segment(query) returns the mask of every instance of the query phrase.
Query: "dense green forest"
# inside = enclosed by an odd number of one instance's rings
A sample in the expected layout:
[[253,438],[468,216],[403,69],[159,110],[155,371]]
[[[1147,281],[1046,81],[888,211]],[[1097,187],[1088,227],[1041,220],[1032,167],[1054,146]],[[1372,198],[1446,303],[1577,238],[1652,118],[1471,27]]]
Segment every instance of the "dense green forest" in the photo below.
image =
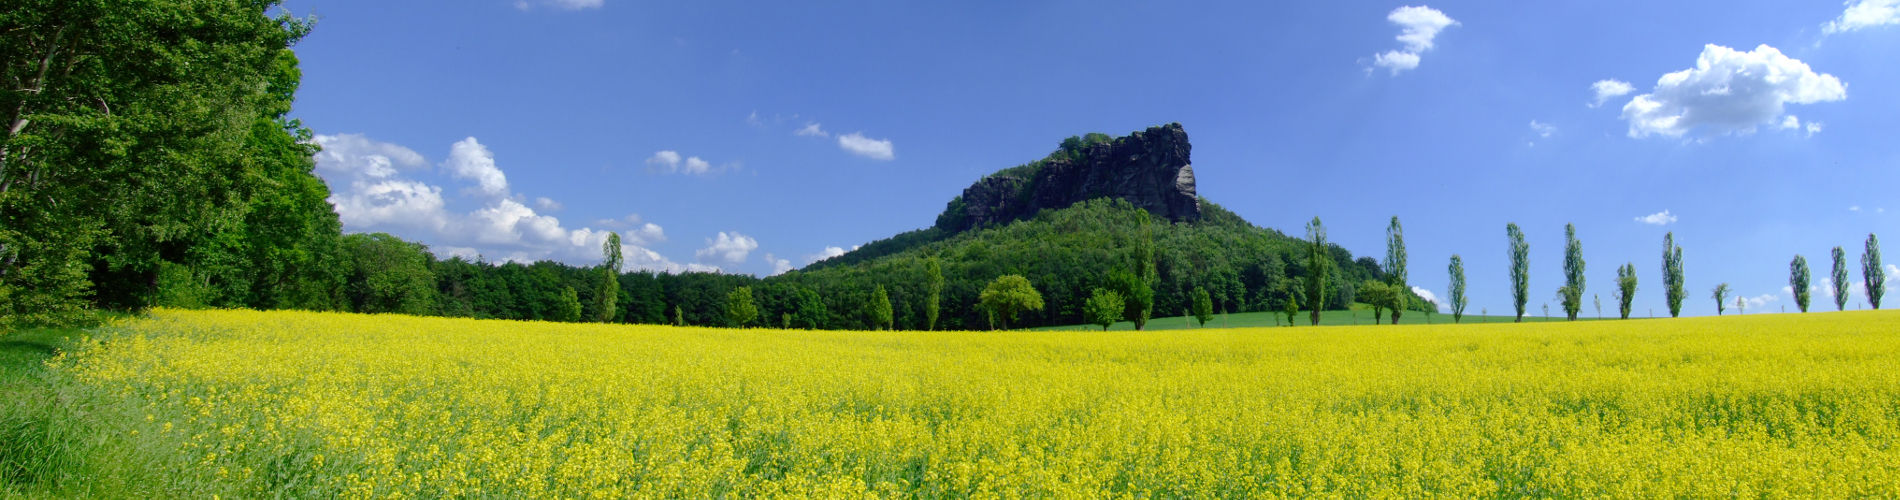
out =
[[268,14],[278,2],[230,1],[16,0],[0,11],[0,114],[6,125],[0,141],[0,318],[17,323],[72,321],[90,307],[132,309],[169,301],[225,307],[340,309],[345,271],[338,220],[327,201],[328,187],[311,172],[314,165],[310,131],[288,116],[301,77],[292,47],[311,27],[307,21]]
[[[30,0],[0,13],[1,110],[8,126],[0,148],[0,316],[3,326],[77,321],[89,310],[134,310],[154,306],[358,311],[533,320],[723,325],[735,291],[752,293],[751,325],[802,328],[986,329],[994,323],[976,304],[979,291],[999,275],[1022,275],[1047,299],[1047,307],[1024,312],[1010,327],[1083,323],[1082,305],[1094,288],[1148,286],[1155,315],[1185,314],[1198,287],[1220,311],[1279,310],[1289,299],[1311,305],[1296,277],[1308,275],[1304,241],[1252,225],[1205,199],[1203,219],[1195,222],[1158,221],[1123,200],[1097,199],[1000,226],[971,228],[954,220],[958,199],[931,228],[901,234],[800,270],[764,279],[741,275],[637,272],[610,275],[600,266],[578,267],[555,262],[505,263],[436,259],[424,246],[386,234],[342,234],[326,185],[313,174],[315,147],[310,130],[288,116],[301,75],[292,46],[313,27],[308,21],[271,13],[278,2]],[[1326,307],[1346,308],[1363,280],[1384,280],[1377,262],[1328,245],[1333,262]],[[991,174],[1031,176],[1042,163],[1110,139],[1104,134],[1065,139],[1049,157]],[[941,319],[930,320],[933,287]],[[1152,258],[1151,272],[1137,261]]]

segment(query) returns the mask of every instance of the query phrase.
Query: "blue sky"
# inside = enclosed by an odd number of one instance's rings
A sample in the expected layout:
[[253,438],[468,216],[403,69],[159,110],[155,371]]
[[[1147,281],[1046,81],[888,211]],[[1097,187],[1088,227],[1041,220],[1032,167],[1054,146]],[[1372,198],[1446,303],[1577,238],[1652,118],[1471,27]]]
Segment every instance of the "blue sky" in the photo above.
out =
[[1786,269],[1792,255],[1805,254],[1821,283],[1832,246],[1845,246],[1856,283],[1863,240],[1870,231],[1900,242],[1900,64],[1900,0],[1833,2],[1237,2],[1229,4],[1168,2],[637,2],[625,0],[482,0],[449,2],[292,1],[290,12],[319,19],[314,33],[297,47],[305,78],[294,115],[320,135],[319,167],[349,232],[384,231],[429,244],[437,254],[594,264],[604,230],[624,233],[631,267],[768,275],[862,243],[929,225],[948,200],[985,173],[1042,157],[1063,138],[1092,131],[1120,135],[1160,123],[1183,122],[1192,140],[1200,193],[1258,224],[1298,236],[1303,222],[1319,215],[1335,241],[1358,255],[1383,255],[1385,221],[1395,214],[1405,223],[1413,285],[1443,295],[1447,257],[1458,252],[1467,262],[1472,310],[1508,311],[1505,223],[1523,225],[1531,245],[1533,313],[1561,286],[1563,225],[1575,222],[1589,264],[1587,291],[1609,303],[1616,265],[1634,261],[1641,276],[1635,314],[1666,314],[1661,288],[1661,236],[1672,230],[1685,253],[1689,314],[1713,314],[1710,288],[1727,281],[1760,312],[1791,308]]

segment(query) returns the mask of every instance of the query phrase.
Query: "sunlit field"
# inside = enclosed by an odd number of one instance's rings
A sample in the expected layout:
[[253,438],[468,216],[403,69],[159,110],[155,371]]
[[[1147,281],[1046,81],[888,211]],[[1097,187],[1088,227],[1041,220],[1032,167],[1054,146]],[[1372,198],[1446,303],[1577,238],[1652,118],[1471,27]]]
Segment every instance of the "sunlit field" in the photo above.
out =
[[60,409],[46,448],[11,452],[61,457],[17,475],[43,481],[0,489],[79,495],[187,497],[372,497],[991,496],[1009,497],[1186,496],[1900,496],[1900,315],[1888,311],[1569,323],[1314,327],[1152,332],[831,332],[583,325],[320,313],[161,310],[109,326],[48,363],[44,378]]

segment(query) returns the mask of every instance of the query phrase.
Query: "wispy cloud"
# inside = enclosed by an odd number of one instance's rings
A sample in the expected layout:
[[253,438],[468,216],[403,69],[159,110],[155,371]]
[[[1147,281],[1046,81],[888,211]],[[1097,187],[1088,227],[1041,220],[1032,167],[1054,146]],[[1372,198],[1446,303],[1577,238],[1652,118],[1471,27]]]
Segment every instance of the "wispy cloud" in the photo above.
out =
[[1668,210],[1643,216],[1635,217],[1634,220],[1641,223],[1661,226],[1676,222],[1679,219]]
[[886,161],[894,159],[894,149],[892,141],[885,139],[873,139],[856,132],[838,136],[838,144],[841,149],[856,155],[876,160]]
[[733,168],[733,164],[727,164],[716,168],[709,162],[696,156],[686,157],[674,150],[663,150],[655,153],[644,161],[651,172],[671,174],[676,173],[681,173],[689,175],[707,175]]
[[548,6],[565,10],[579,10],[601,8],[604,4],[604,0],[517,0],[514,5],[519,10],[530,10],[537,6]]
[[822,129],[821,124],[814,122],[810,122],[795,131],[793,135],[811,137],[829,137],[829,133]]
[[1536,120],[1530,120],[1529,128],[1541,138],[1548,138],[1555,133],[1556,133],[1557,129],[1554,125],[1540,122]]
[[1606,102],[1611,99],[1632,93],[1635,89],[1630,83],[1614,79],[1606,79],[1593,83],[1591,87],[1595,99],[1588,106],[1592,108],[1599,107]]

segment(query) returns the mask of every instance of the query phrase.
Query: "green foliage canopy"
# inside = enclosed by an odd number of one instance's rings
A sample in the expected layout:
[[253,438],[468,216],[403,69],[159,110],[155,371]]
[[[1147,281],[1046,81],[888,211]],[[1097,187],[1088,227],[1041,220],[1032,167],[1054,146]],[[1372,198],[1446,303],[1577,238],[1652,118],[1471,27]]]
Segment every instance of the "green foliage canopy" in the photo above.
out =
[[1097,288],[1092,291],[1090,299],[1085,303],[1084,316],[1087,323],[1101,326],[1105,332],[1112,325],[1122,318],[1125,305],[1123,298],[1115,291],[1101,288]]
[[1009,322],[1014,320],[1017,314],[1023,311],[1043,309],[1044,301],[1040,294],[1023,275],[1002,275],[990,283],[979,295],[979,303],[999,320],[1004,329],[1008,329]]

